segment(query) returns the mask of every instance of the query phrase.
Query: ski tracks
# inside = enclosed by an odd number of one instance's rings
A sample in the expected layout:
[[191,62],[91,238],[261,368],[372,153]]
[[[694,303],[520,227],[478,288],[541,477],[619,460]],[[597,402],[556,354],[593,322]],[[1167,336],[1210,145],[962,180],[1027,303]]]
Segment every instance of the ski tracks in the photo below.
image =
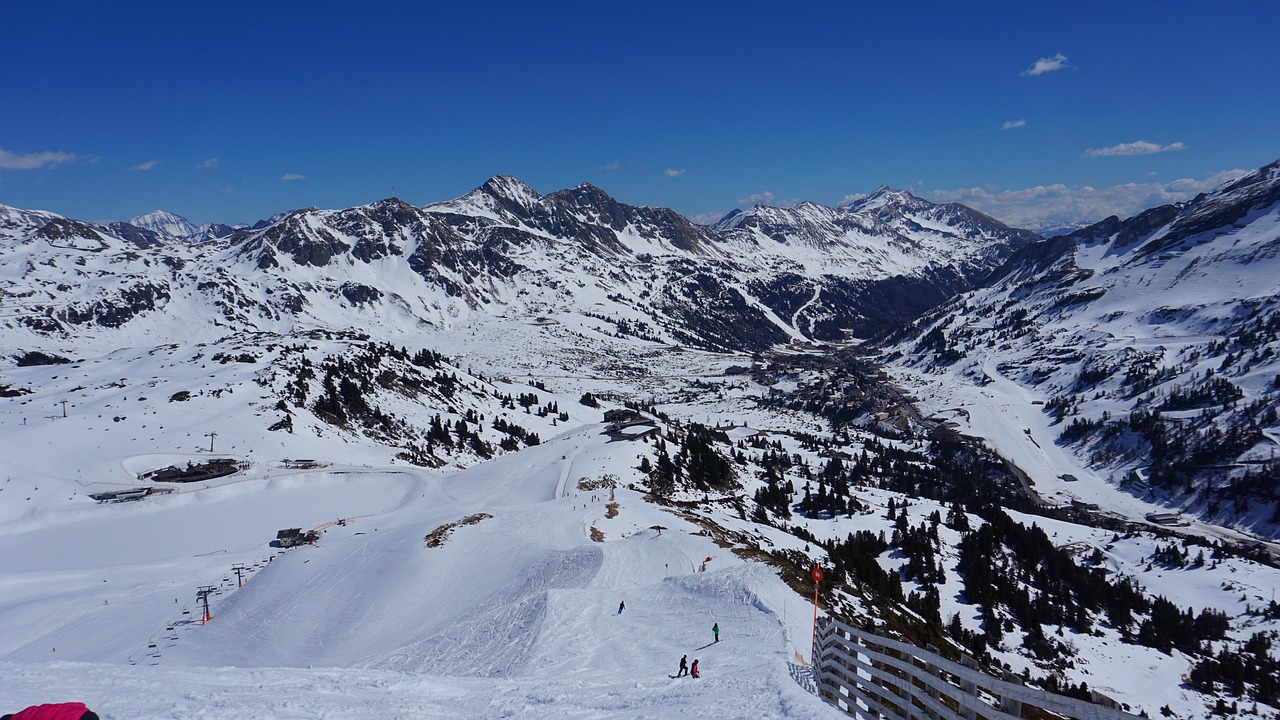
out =
[[600,548],[585,546],[565,551],[551,551],[476,607],[474,613],[459,619],[441,632],[414,642],[397,651],[375,667],[403,671],[479,677],[512,677],[524,668],[541,631],[547,614],[548,592],[554,590],[586,587],[594,578],[602,565],[603,554]]

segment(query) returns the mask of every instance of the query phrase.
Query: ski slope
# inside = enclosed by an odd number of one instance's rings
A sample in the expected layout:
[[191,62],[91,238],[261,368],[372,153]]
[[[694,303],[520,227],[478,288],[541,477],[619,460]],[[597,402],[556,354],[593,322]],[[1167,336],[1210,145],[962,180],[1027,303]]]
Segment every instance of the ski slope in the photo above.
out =
[[[807,658],[810,618],[801,600],[764,566],[741,562],[689,523],[627,489],[616,489],[617,517],[606,518],[610,489],[578,490],[580,479],[633,478],[637,449],[629,442],[608,442],[595,424],[446,477],[413,468],[324,468],[311,472],[271,470],[248,482],[222,483],[134,503],[99,505],[72,491],[73,481],[42,477],[41,485],[67,484],[66,501],[45,503],[0,527],[0,709],[77,698],[107,718],[217,718],[676,717],[826,718],[838,713],[798,685],[797,649]],[[281,551],[267,545],[280,527],[324,528],[318,544]],[[492,516],[456,526],[439,548],[426,546],[431,531],[480,512]],[[213,586],[210,622],[202,625],[194,594],[198,586]],[[702,679],[673,678],[682,654],[700,660]],[[229,569],[237,563],[248,568],[243,589]],[[722,642],[712,644],[711,625],[719,622]]]

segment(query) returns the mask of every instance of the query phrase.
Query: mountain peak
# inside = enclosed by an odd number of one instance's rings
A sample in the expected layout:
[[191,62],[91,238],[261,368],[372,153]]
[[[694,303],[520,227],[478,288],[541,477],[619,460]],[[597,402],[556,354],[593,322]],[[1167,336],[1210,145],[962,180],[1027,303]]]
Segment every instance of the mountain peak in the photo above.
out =
[[911,208],[927,207],[933,204],[916,196],[907,190],[892,188],[886,185],[881,185],[869,195],[846,206],[847,208],[855,210],[865,210],[886,207]]
[[477,190],[501,199],[512,200],[524,205],[542,198],[541,194],[517,178],[504,175],[495,175],[482,184]]
[[584,194],[599,195],[608,196],[608,193],[602,189],[588,182],[583,182],[572,188],[572,191]]
[[584,206],[598,206],[614,202],[613,198],[604,190],[588,182],[584,182],[572,188],[551,193],[546,198],[565,198],[571,200],[575,205]]
[[170,238],[184,238],[196,233],[198,229],[194,224],[182,216],[163,210],[156,210],[150,213],[135,217],[128,221],[130,225],[157,233],[162,236]]
[[409,203],[402,199],[394,196],[389,197],[378,200],[370,204],[370,207],[398,207],[403,206],[414,207]]
[[1188,238],[1217,231],[1238,223],[1254,212],[1275,207],[1280,203],[1280,159],[1252,172],[1248,173],[1209,192],[1198,196],[1179,208],[1181,213],[1161,240],[1147,249],[1152,251],[1172,246]]

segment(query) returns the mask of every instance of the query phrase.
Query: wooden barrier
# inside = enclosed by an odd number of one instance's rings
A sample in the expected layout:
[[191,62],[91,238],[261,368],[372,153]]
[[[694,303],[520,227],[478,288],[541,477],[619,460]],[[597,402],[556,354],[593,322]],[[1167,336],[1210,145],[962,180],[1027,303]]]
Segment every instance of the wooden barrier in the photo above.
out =
[[1018,676],[1005,672],[1003,680],[981,672],[976,661],[966,655],[961,662],[953,662],[930,650],[859,630],[831,618],[820,618],[813,650],[814,677],[819,695],[852,717],[865,719],[918,720],[1022,720],[1025,705],[1077,720],[1137,720],[1138,716],[1097,703],[1059,695],[1022,685]]

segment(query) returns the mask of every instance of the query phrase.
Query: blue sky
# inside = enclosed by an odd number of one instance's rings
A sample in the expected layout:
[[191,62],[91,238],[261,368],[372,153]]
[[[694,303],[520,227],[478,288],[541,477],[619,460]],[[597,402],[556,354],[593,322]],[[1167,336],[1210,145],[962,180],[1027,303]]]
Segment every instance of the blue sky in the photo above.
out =
[[109,3],[48,1],[6,4],[0,56],[4,108],[0,115],[0,203],[92,220],[123,219],[161,207],[200,222],[250,222],[296,206],[348,207],[395,194],[416,205],[457,197],[496,174],[515,175],[543,193],[589,181],[626,203],[671,207],[691,217],[706,218],[758,200],[779,204],[805,199],[832,205],[886,183],[934,200],[959,199],[1010,221],[1089,219],[1187,196],[1232,173],[1280,159],[1280,53],[1274,46],[1280,2],[869,3],[644,2],[622,9],[602,2],[438,3]]

